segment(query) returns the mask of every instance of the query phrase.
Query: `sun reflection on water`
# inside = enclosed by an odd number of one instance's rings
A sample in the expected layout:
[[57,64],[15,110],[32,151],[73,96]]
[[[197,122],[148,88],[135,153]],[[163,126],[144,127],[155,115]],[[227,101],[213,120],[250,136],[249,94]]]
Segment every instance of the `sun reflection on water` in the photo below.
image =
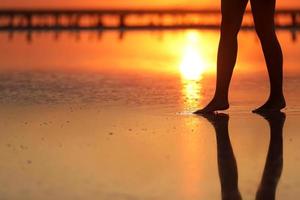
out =
[[[210,57],[208,56],[207,51],[211,45],[211,41],[201,37],[201,33],[196,31],[188,31],[185,36],[185,42],[183,48],[182,56],[180,60],[179,69],[181,77],[182,90],[183,106],[183,110],[189,112],[194,111],[202,105],[202,81],[204,74],[210,70],[211,63],[209,61]],[[186,118],[184,122],[189,134],[184,134],[182,137],[183,144],[182,149],[182,159],[185,164],[183,171],[182,195],[188,199],[194,197],[197,192],[194,188],[196,188],[203,175],[201,170],[202,166],[200,157],[201,149],[203,148],[199,148],[199,142],[196,137],[192,133],[197,131],[199,122],[197,118]]]
[[180,66],[180,72],[184,79],[189,80],[199,80],[203,74],[205,70],[205,64],[204,60],[201,56],[201,52],[199,38],[200,37],[198,32],[194,31],[187,32],[186,37],[187,41],[183,50],[183,54]]
[[200,81],[194,80],[184,80],[183,78],[182,83],[182,90],[184,101],[184,106],[187,111],[193,110],[198,107],[199,103],[199,102],[201,99],[201,87]]
[[201,42],[201,36],[199,32],[195,31],[189,31],[186,35],[186,41],[185,45],[183,49],[181,61],[179,68],[182,79],[182,90],[184,101],[184,106],[186,110],[190,110],[194,109],[198,106],[201,99],[201,88],[202,90],[201,81],[203,75],[208,69],[208,63],[204,56],[204,47],[207,46],[202,40]]

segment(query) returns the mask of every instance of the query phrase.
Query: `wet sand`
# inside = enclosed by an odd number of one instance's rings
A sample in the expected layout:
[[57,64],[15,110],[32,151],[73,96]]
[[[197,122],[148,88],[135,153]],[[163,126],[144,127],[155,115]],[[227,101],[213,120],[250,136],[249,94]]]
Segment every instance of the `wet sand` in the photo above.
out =
[[[268,120],[249,111],[263,103],[268,94],[268,85],[265,73],[254,72],[246,74],[237,70],[234,76],[230,92],[231,107],[227,112],[229,119],[228,125],[225,118],[209,120],[200,116],[192,115],[192,111],[208,102],[212,95],[215,81],[213,74],[203,74],[201,79],[190,80],[181,74],[143,71],[136,62],[128,70],[100,71],[92,72],[88,70],[77,71],[42,68],[38,70],[19,67],[12,70],[2,69],[0,75],[0,154],[1,158],[0,169],[0,199],[63,199],[144,200],[178,200],[221,199],[222,195],[232,195],[237,198],[238,190],[243,199],[255,199],[256,195],[271,195],[276,193],[276,199],[295,200],[300,194],[298,188],[300,177],[298,170],[300,166],[299,148],[300,138],[298,134],[300,115],[299,102],[300,94],[298,89],[300,82],[297,73],[292,73],[296,64],[293,59],[287,59],[287,72],[285,78],[285,90],[288,106],[284,111],[286,120],[279,116]],[[256,62],[263,68],[263,62],[249,59],[240,61],[253,67]],[[299,44],[291,48],[298,48]]]
[[[218,163],[217,136],[212,123],[203,117],[192,115],[188,107],[193,100],[185,98],[183,94],[178,93],[179,88],[165,88],[169,79],[160,79],[164,90],[152,84],[153,76],[150,80],[142,79],[148,87],[147,91],[140,89],[141,98],[133,91],[139,91],[139,85],[129,85],[126,91],[126,85],[122,84],[124,90],[112,92],[112,88],[100,88],[81,97],[81,90],[88,90],[84,88],[70,89],[59,102],[48,103],[42,93],[53,93],[53,100],[61,88],[52,88],[51,81],[45,86],[39,85],[40,91],[36,89],[25,95],[26,87],[22,87],[24,94],[20,92],[14,96],[9,89],[16,84],[6,82],[6,95],[2,95],[0,118],[1,139],[0,146],[1,150],[0,181],[2,199],[108,199],[217,199],[221,199],[221,188]],[[237,165],[239,191],[244,199],[254,199],[264,170],[270,138],[270,127],[263,117],[250,113],[251,108],[263,101],[263,97],[258,98],[255,91],[246,94],[245,101],[234,102],[236,96],[239,96],[243,89],[236,88],[232,90],[233,106],[228,112],[229,118],[228,131]],[[300,166],[298,146],[300,142],[298,131],[299,114],[297,104],[293,104],[293,93],[288,93],[290,109],[285,110],[286,120],[283,130],[283,169],[277,189],[277,199],[296,199],[299,194],[297,187],[300,179],[298,172]],[[40,101],[26,100],[26,96]],[[266,87],[259,92],[266,93]],[[47,86],[53,90],[47,92]],[[102,93],[107,99],[101,98]],[[167,96],[172,98],[162,98]]]

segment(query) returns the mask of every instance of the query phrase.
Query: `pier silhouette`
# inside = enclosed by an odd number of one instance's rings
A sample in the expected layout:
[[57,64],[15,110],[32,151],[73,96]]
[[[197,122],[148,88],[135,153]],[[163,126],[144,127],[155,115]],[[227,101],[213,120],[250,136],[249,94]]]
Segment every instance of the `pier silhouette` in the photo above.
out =
[[[58,29],[62,30],[77,29],[83,30],[104,29],[184,29],[189,28],[212,29],[219,29],[221,13],[216,9],[0,9],[0,30],[22,30],[26,29],[39,30],[53,30]],[[293,28],[296,29],[300,29],[300,8],[298,9],[280,9],[276,11],[275,18],[284,17],[290,18],[288,21],[282,22],[276,20],[276,28],[287,29]],[[188,15],[198,16],[199,18],[204,20],[193,22],[187,22],[183,19]],[[171,23],[167,24],[162,21],[165,16],[173,18],[180,19],[182,20],[175,20]],[[117,19],[118,23],[110,23],[103,20],[108,17],[112,17]],[[250,29],[254,28],[252,23],[248,24],[243,24],[242,29]],[[132,24],[127,23],[129,17],[136,17],[136,23]],[[142,17],[147,17],[150,19],[145,23],[140,23],[138,19]],[[204,19],[209,16],[217,19],[212,22],[208,22]],[[251,15],[251,11],[247,9],[245,15]],[[156,18],[155,22],[152,20]],[[83,23],[84,20],[87,23]]]
[[[9,32],[9,39],[13,39],[13,32],[26,32],[28,41],[32,41],[32,32],[54,31],[57,39],[60,31],[95,31],[99,32],[111,30],[119,31],[121,40],[124,36],[124,31],[153,30],[182,30],[189,29],[220,30],[221,14],[220,10],[214,9],[10,9],[0,9],[0,32]],[[278,9],[275,14],[275,24],[277,29],[290,31],[292,36],[293,41],[297,41],[297,33],[300,29],[300,8],[298,9]],[[245,10],[245,18],[251,19],[243,23],[241,27],[242,30],[254,30],[254,26],[251,14],[251,10]]]

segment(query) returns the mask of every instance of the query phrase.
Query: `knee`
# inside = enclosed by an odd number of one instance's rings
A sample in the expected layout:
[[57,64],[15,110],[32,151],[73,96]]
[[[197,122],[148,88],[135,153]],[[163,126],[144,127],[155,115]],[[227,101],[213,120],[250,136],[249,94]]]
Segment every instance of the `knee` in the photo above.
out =
[[231,21],[226,20],[222,20],[221,27],[221,39],[223,39],[229,41],[236,40],[237,38],[238,33],[240,29],[240,25]]
[[258,36],[261,41],[268,41],[276,39],[276,35],[274,26],[272,26],[264,24],[258,24],[260,23],[256,24],[255,25],[255,30]]

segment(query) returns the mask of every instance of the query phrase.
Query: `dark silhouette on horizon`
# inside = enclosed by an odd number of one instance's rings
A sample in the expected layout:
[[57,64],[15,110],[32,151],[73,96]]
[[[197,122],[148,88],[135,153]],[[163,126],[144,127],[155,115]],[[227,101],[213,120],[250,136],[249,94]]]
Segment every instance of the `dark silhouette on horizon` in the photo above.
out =
[[[229,108],[228,93],[230,83],[237,56],[238,48],[238,43],[237,39],[238,33],[241,28],[243,18],[248,1],[249,0],[221,0],[221,11],[222,17],[219,46],[217,60],[217,75],[216,88],[214,96],[210,103],[202,109],[194,112],[196,114],[210,113],[219,110],[225,110]],[[283,71],[282,67],[283,63],[283,57],[281,48],[276,35],[274,17],[276,0],[250,0],[255,29],[260,41],[267,67],[270,83],[270,92],[269,97],[263,105],[252,111],[258,113],[259,112],[278,111],[285,107],[286,105],[282,87]]]
[[[230,140],[228,127],[229,117],[228,115],[223,113],[217,114],[212,113],[212,114],[201,115],[204,117],[213,125],[216,134],[217,148],[217,155],[219,175],[221,187],[221,194],[222,200],[241,200],[242,198],[238,186],[238,170],[236,161]],[[276,190],[282,171],[283,165],[283,146],[282,135],[285,118],[285,114],[281,112],[277,112],[270,114],[260,114],[268,122],[270,129],[270,141],[265,165],[261,181],[256,194],[256,200],[275,200]]]
[[[95,8],[61,8],[33,8],[29,9],[15,8],[0,8],[0,31],[8,32],[8,38],[12,39],[12,32],[19,32],[28,34],[27,41],[31,42],[31,34],[41,32],[54,32],[56,36],[60,32],[73,32],[78,33],[82,31],[94,31],[100,34],[105,31],[120,31],[119,40],[123,39],[123,34],[126,31],[149,30],[147,31],[178,30],[194,29],[203,30],[220,30],[219,20],[206,20],[206,17],[219,19],[221,13],[219,9],[191,8],[158,8],[154,9],[149,8],[137,9],[132,8],[125,9],[117,8],[113,9]],[[289,30],[291,33],[291,38],[294,43],[297,39],[297,34],[300,30],[300,22],[297,16],[300,16],[300,8],[292,8],[288,9],[277,9],[274,14],[277,19],[288,17],[291,20],[275,20],[275,27],[281,30]],[[240,28],[244,30],[253,30],[255,24],[242,24]],[[187,15],[197,16],[204,20],[198,20],[191,22],[185,19]],[[173,17],[172,23],[164,23],[164,16]],[[104,20],[108,17],[113,17],[117,19],[117,24],[114,19],[112,23]],[[133,17],[137,19],[133,22],[128,23],[127,19]],[[244,15],[250,15],[253,13],[249,10],[245,10]],[[149,19],[146,24],[144,18],[139,20],[141,15]]]

